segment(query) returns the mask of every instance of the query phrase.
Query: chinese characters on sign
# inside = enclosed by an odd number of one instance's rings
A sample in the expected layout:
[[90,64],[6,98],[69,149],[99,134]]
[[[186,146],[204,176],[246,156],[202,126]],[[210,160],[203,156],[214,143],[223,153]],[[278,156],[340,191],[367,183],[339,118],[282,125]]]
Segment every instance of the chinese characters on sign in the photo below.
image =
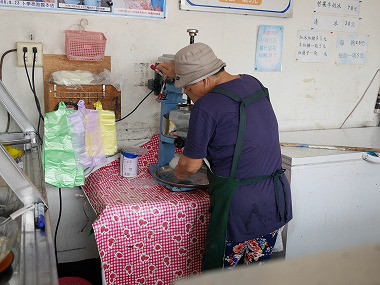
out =
[[352,17],[337,15],[331,15],[314,13],[313,16],[312,29],[315,30],[339,31],[348,32],[357,32],[359,27],[359,18],[357,17]]
[[336,15],[347,15],[358,16],[359,14],[359,0],[355,0],[327,1],[315,0],[315,11],[317,12],[328,13]]
[[[315,0],[315,8],[312,25],[312,31],[298,31],[298,41],[297,60],[308,62],[327,62],[329,58],[331,38],[334,32],[358,33],[359,27],[359,11],[361,1],[357,0],[340,0],[327,1]],[[337,34],[336,49],[336,62],[342,64],[362,64],[366,63],[368,39],[364,36],[355,34],[347,35]]]
[[276,26],[261,25],[259,28],[256,50],[255,71],[281,71],[282,50],[283,42],[283,26]]
[[125,16],[130,16],[152,18],[165,18],[165,14],[166,0],[118,0],[114,1],[110,0],[43,0],[29,1],[7,0],[0,0],[0,9],[5,8],[9,8],[34,9],[47,12],[52,11],[57,12],[77,12],[94,13],[109,14]]
[[0,0],[0,9],[1,7],[1,6],[8,7],[16,7],[34,9],[34,8],[39,9],[56,8],[56,4],[55,1],[45,1],[47,2],[41,1],[27,1],[9,0]]
[[344,34],[340,34],[337,38],[336,59],[338,64],[366,64],[367,55],[368,39],[368,35],[360,35],[356,34],[354,35]]
[[331,34],[327,32],[311,31],[298,31],[297,39],[298,39],[296,59],[303,62],[327,62],[329,59],[330,52]]
[[313,17],[312,25],[312,29],[317,30],[337,31],[350,32],[357,32],[359,27],[359,0],[323,1],[319,0],[315,0],[315,9]]

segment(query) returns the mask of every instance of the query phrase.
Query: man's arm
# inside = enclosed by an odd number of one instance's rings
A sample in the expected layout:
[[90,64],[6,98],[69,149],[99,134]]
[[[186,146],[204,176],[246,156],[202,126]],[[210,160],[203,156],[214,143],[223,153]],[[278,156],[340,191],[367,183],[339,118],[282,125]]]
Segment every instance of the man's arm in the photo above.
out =
[[177,165],[174,172],[174,176],[178,178],[179,180],[183,180],[195,173],[201,168],[203,161],[202,159],[193,159],[188,157],[182,154]]

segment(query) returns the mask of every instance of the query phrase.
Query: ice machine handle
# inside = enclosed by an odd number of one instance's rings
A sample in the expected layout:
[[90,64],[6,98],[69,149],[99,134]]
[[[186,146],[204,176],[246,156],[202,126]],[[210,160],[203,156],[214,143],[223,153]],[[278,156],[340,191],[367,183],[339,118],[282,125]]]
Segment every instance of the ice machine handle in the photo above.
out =
[[373,163],[380,163],[380,156],[379,158],[378,154],[370,152],[363,152],[362,154],[362,158],[366,161]]

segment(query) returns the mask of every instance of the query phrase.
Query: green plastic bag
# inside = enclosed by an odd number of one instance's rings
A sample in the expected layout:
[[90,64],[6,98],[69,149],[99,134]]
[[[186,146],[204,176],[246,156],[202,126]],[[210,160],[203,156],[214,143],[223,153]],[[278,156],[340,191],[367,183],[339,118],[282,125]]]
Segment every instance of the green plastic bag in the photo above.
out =
[[71,131],[68,121],[68,115],[76,111],[71,109],[67,109],[64,103],[60,101],[58,111],[49,112],[44,115],[44,136],[42,152],[43,164],[45,178],[45,182],[55,187],[70,188],[77,186],[84,185],[84,169],[77,164],[73,148]]

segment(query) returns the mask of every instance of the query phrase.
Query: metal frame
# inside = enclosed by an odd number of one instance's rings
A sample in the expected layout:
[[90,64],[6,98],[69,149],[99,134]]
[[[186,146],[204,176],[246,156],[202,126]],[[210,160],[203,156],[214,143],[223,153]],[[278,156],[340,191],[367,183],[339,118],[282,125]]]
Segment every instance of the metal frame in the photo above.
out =
[[[42,166],[40,143],[35,128],[28,119],[0,80],[0,101],[17,124],[21,128],[21,133],[4,133],[0,134],[0,174],[4,180],[25,206],[42,202],[47,207],[46,191],[44,181]],[[22,215],[20,221],[20,235],[19,270],[14,271],[9,284],[20,284],[36,285],[49,284],[58,285],[58,277],[54,252],[54,245],[52,241],[52,235],[49,212],[47,209],[45,215],[45,230],[35,229],[34,211],[27,212]],[[7,152],[3,145],[11,145],[22,147],[24,154],[22,157],[23,167],[22,169],[11,156]]]
[[30,133],[35,134],[36,132],[35,128],[34,127],[23,112],[16,102],[10,94],[10,93],[5,87],[2,81],[0,79],[0,101],[15,121],[25,135],[27,135]]

